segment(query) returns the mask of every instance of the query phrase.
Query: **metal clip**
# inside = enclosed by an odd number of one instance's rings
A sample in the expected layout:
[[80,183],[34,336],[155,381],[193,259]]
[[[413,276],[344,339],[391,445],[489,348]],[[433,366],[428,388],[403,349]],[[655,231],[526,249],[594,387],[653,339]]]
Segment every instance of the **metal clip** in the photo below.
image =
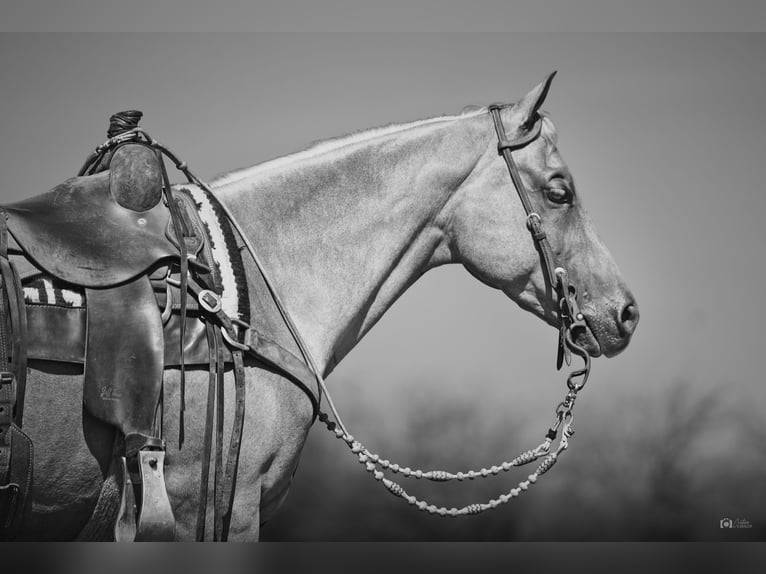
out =
[[[576,393],[584,387],[588,379],[591,366],[591,360],[590,356],[586,350],[573,341],[571,331],[567,331],[566,343],[569,349],[583,359],[584,365],[582,369],[571,372],[567,379],[567,385],[570,390]],[[575,378],[582,377],[580,382],[575,382]]]

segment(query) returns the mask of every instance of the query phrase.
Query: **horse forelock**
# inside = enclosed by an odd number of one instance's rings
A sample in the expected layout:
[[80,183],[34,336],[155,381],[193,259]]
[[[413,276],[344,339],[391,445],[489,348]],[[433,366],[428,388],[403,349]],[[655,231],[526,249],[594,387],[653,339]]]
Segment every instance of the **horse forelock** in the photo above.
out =
[[467,110],[460,114],[440,116],[424,119],[402,124],[391,124],[386,126],[368,129],[314,143],[304,150],[267,161],[257,165],[229,172],[219,176],[212,180],[211,185],[215,187],[229,186],[263,174],[269,171],[280,169],[295,163],[319,157],[342,149],[349,146],[357,145],[371,142],[377,139],[394,135],[418,128],[472,117],[487,113],[487,107]]
[[558,134],[554,124],[547,113],[541,111],[538,112],[542,119],[542,129],[541,133],[542,137],[546,139],[551,145],[556,146],[558,142]]

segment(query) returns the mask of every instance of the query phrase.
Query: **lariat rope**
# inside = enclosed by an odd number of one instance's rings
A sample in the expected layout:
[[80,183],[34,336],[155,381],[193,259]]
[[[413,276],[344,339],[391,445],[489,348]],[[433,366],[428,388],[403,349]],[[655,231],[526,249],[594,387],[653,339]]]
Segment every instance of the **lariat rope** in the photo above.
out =
[[[572,338],[572,329],[584,327],[584,319],[577,306],[574,288],[569,285],[566,271],[560,267],[553,268],[554,258],[541,227],[540,216],[531,211],[531,205],[510,154],[511,150],[523,147],[535,139],[540,132],[540,119],[526,136],[514,142],[507,142],[497,111],[501,106],[489,106],[499,137],[498,152],[505,158],[512,180],[527,213],[527,226],[540,250],[548,284],[554,284],[559,297],[559,313],[562,326],[559,348],[570,364],[569,350],[581,357],[586,362],[582,369],[572,371],[567,378],[568,393],[555,409],[555,418],[542,443],[511,460],[488,468],[455,472],[440,470],[414,470],[389,461],[371,451],[349,433],[341,418],[315,360],[278,293],[253,245],[229,208],[219,200],[220,206],[236,230],[261,274],[281,316],[307,364],[315,376],[321,393],[325,396],[334,421],[320,409],[318,419],[356,455],[359,463],[391,493],[419,510],[444,517],[455,517],[479,514],[507,503],[529,489],[544,474],[551,469],[569,445],[569,440],[574,434],[573,423],[573,409],[578,392],[584,387],[590,372],[590,356]],[[473,503],[460,508],[437,506],[407,493],[401,485],[385,476],[385,471],[405,477],[440,482],[473,480],[497,475],[536,461],[543,458],[535,470],[513,488],[498,497],[483,503]],[[209,185],[200,179],[168,148],[151,137],[140,127],[136,126],[111,138],[94,151],[81,171],[101,158],[105,152],[118,144],[141,135],[170,159],[189,181],[216,197]],[[551,448],[560,431],[561,435],[554,451]]]

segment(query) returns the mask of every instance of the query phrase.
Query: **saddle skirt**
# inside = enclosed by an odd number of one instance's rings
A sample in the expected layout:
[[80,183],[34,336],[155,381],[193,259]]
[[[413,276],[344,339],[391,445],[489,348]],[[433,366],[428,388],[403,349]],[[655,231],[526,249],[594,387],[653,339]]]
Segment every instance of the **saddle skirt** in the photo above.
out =
[[[86,290],[82,287],[52,276],[19,252],[12,256],[20,270],[29,324],[28,358],[81,364],[85,362],[87,303]],[[183,195],[187,209],[193,207],[207,237],[208,261],[213,262],[213,273],[222,288],[220,295],[223,311],[230,317],[249,324],[250,318],[248,287],[241,255],[234,232],[216,199],[205,190],[193,185],[186,185],[175,191],[177,196]],[[150,271],[150,277],[159,309],[163,311],[164,329],[165,366],[180,366],[180,288],[166,282],[170,269],[165,263]],[[208,350],[204,324],[200,317],[198,302],[190,298],[187,303],[187,321],[184,348],[184,364],[189,365],[208,365]]]

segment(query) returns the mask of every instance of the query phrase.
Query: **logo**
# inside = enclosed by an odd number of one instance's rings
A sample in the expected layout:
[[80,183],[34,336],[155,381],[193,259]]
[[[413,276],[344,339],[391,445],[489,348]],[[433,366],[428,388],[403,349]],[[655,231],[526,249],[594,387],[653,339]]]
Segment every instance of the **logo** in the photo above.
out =
[[720,520],[720,529],[735,529],[752,528],[752,524],[747,519],[743,518],[729,519],[731,518],[724,518]]

